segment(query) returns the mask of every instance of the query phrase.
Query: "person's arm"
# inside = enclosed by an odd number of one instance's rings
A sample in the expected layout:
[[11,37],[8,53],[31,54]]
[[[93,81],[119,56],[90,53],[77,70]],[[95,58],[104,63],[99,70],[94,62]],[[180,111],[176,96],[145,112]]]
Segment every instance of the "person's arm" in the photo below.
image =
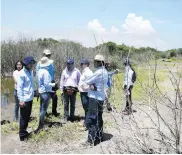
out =
[[50,80],[54,80],[55,71],[54,64],[52,62],[51,69],[51,77],[52,79]]
[[25,104],[24,97],[24,93],[23,89],[24,85],[24,76],[19,75],[21,76],[18,78],[17,87],[17,95],[20,102],[19,105],[20,103],[20,107],[23,107]]
[[94,84],[97,77],[98,76],[97,73],[94,73],[93,75],[84,81],[84,83],[89,85]]
[[17,83],[18,80],[17,77],[15,73],[15,70],[13,73],[14,82]]
[[[48,72],[44,72],[44,76],[43,74],[44,79],[43,77],[45,87],[51,87],[55,87],[55,83],[51,83],[51,77]],[[50,89],[51,89],[52,88],[50,88]]]
[[38,62],[36,66],[36,83],[38,89],[38,75],[40,68],[40,63]]
[[63,91],[64,79],[65,70],[64,72],[64,69],[61,75],[60,82],[60,90],[62,94]]
[[77,72],[77,86],[79,83],[81,74],[79,70]]

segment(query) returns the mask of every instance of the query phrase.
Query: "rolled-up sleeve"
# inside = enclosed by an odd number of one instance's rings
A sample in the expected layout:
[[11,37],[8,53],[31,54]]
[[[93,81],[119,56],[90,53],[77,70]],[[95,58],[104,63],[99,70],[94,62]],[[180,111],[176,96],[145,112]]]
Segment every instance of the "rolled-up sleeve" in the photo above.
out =
[[85,80],[84,83],[90,85],[90,84],[94,84],[97,77],[97,74],[95,72],[91,77]]
[[23,90],[24,82],[24,78],[25,77],[21,76],[18,78],[17,87],[17,95],[20,102],[24,102],[24,94]]
[[60,91],[63,91],[64,80],[64,76],[65,72],[63,71],[61,75],[60,84]]

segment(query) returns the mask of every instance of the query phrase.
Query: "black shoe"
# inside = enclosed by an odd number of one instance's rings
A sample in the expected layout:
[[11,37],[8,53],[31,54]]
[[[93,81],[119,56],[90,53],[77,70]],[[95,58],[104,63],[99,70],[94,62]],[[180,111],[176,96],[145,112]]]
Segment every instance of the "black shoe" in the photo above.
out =
[[55,115],[53,116],[58,117],[60,114],[61,113],[53,112],[52,111],[52,115]]
[[112,108],[110,107],[106,109],[109,111],[112,111]]
[[20,137],[20,141],[23,141],[28,140],[29,136],[29,132],[27,135],[23,136]]

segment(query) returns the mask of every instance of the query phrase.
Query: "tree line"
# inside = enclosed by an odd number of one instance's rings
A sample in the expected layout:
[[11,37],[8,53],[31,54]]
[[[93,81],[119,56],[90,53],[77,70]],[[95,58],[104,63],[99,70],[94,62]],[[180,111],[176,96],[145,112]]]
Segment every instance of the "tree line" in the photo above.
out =
[[59,41],[52,38],[40,38],[35,40],[27,38],[21,38],[17,41],[11,40],[1,41],[1,72],[3,77],[7,74],[12,73],[13,69],[14,69],[14,65],[17,60],[22,60],[26,56],[30,55],[34,56],[37,61],[42,57],[42,53],[45,48],[49,48],[53,54],[52,58],[54,61],[56,71],[56,77],[59,77],[65,65],[66,59],[70,58],[74,58],[75,62],[78,66],[79,69],[79,62],[81,58],[86,58],[92,61],[95,55],[99,53],[105,56],[106,60],[110,62],[113,69],[117,68],[121,68],[122,64],[122,60],[124,60],[127,56],[130,49],[130,58],[138,62],[145,62],[147,57],[153,55],[156,59],[163,58],[169,58],[181,56],[182,58],[182,48],[175,49],[171,49],[163,52],[151,47],[144,47],[136,48],[133,46],[128,46],[124,44],[118,45],[113,42],[108,42],[104,43],[92,48],[87,48],[81,45],[80,43],[66,40],[61,40]]

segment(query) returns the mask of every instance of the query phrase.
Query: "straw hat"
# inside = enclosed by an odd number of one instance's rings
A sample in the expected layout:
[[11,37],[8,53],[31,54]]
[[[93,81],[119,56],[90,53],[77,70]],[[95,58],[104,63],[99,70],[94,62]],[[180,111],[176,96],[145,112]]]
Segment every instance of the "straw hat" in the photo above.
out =
[[50,58],[44,57],[42,59],[41,57],[40,63],[40,67],[46,67],[53,63],[53,60],[48,59]]

